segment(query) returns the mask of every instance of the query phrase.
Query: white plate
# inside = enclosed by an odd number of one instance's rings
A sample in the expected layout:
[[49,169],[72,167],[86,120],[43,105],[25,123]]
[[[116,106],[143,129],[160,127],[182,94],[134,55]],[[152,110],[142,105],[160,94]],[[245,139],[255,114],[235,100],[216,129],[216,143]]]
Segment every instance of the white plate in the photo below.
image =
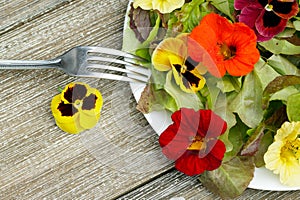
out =
[[[300,190],[300,187],[289,187],[281,184],[279,180],[279,176],[274,174],[269,170],[263,167],[261,168],[256,168],[255,171],[253,180],[249,184],[248,188],[263,190],[281,191]],[[145,117],[149,123],[159,136],[172,122],[170,117],[171,113],[164,111],[154,112],[145,115]],[[127,12],[125,19],[124,25],[123,42],[123,50],[130,52],[134,52],[138,48],[139,42],[135,37],[134,33],[129,27],[129,19],[128,14],[130,7],[130,1],[128,5]],[[138,101],[145,86],[144,84],[130,83],[131,89],[136,101]]]

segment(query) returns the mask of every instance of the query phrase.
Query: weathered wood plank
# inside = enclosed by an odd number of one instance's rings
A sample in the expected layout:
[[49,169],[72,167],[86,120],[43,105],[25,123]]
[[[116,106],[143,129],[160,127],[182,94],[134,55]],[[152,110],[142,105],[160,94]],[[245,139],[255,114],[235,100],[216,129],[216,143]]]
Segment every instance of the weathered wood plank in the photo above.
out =
[[73,0],[29,0],[31,1],[17,0],[12,1],[6,0],[2,1],[0,1],[0,34],[4,32],[6,32],[29,21],[42,15],[47,12],[49,12],[63,5],[72,1]]
[[[174,200],[177,198],[181,200],[190,200],[194,199],[201,200],[216,200],[220,198],[206,189],[197,179],[197,177],[190,177],[183,174],[175,170],[173,170],[160,177],[134,190],[129,193],[118,198],[118,200],[127,199],[169,199],[174,198]],[[270,199],[274,200],[291,199],[300,199],[299,195],[299,191],[278,192],[272,191],[264,191],[258,190],[248,189],[239,197],[235,200],[241,200],[248,199],[259,200]]]

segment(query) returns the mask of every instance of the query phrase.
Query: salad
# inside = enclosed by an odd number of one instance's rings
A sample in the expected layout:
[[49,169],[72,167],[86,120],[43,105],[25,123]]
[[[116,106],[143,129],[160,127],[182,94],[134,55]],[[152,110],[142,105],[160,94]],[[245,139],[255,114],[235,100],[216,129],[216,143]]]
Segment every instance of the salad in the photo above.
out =
[[159,143],[165,156],[174,161],[175,168],[185,174],[199,179],[203,185],[223,198],[233,198],[242,194],[253,178],[255,168],[264,167],[276,174],[282,184],[292,187],[300,187],[300,106],[300,24],[299,3],[294,0],[178,0],[171,1],[152,0],[133,0],[130,6],[129,17],[130,31],[134,33],[136,44],[133,53],[147,60],[144,65],[151,70],[151,79],[144,89],[138,102],[137,109],[145,114],[161,110],[170,112],[172,123],[160,134]]

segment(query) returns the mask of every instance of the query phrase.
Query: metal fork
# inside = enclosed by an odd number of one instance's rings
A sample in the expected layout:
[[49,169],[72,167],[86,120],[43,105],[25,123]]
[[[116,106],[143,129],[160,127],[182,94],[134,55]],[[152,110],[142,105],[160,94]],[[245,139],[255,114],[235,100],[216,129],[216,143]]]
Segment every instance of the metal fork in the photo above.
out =
[[[35,60],[31,61],[27,60],[0,60],[0,69],[43,69],[56,68],[62,70],[67,74],[71,76],[82,77],[100,78],[105,79],[125,81],[134,82],[146,83],[148,81],[150,74],[149,70],[141,65],[140,62],[143,62],[143,59],[132,54],[124,52],[119,50],[108,48],[92,46],[80,46],[72,49],[68,51],[62,55],[54,59],[48,60]],[[117,74],[107,73],[107,70],[117,72],[122,72],[127,74]],[[125,65],[125,68],[121,68],[120,66],[111,66],[111,64]],[[98,69],[106,70],[101,72],[93,70],[94,69],[100,70]]]

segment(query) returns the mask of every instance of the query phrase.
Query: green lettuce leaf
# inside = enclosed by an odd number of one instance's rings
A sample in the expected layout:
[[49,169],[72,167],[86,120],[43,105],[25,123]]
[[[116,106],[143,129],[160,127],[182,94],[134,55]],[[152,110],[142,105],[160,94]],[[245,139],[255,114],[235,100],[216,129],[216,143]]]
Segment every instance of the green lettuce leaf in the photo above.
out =
[[223,161],[224,162],[231,160],[232,158],[237,156],[241,150],[244,144],[244,141],[246,137],[246,133],[249,128],[243,123],[241,121],[237,116],[236,125],[229,130],[228,138],[232,145],[232,146],[231,150],[227,150],[227,143],[226,146],[226,152],[224,156]]
[[211,171],[206,171],[198,177],[200,181],[201,181],[203,185],[213,192],[220,195],[221,198],[226,199],[232,199],[242,194],[249,184],[252,179],[253,179],[254,167],[253,157],[245,157],[239,156],[241,157],[236,157],[229,161],[222,164],[218,169]]
[[300,84],[300,76],[290,75],[285,75],[277,77],[275,79],[268,84],[263,93],[262,100],[262,105],[263,109],[264,109],[268,108],[270,99],[273,94],[289,86],[293,86],[299,84]]
[[269,131],[263,135],[259,145],[258,150],[254,156],[255,166],[259,168],[265,165],[264,158],[263,158],[269,146],[269,145],[273,143],[273,135],[271,131]]
[[210,12],[210,11],[200,5],[204,3],[204,0],[192,0],[191,2],[184,4],[180,11],[177,11],[175,14],[178,20],[178,22],[176,23],[182,24],[182,31],[180,32],[191,32],[194,27],[199,24],[199,23],[203,16]]
[[297,20],[293,22],[293,24],[296,30],[299,31],[300,31],[300,21],[298,20]]
[[204,107],[202,103],[198,97],[197,94],[193,93],[187,93],[181,90],[180,88],[172,79],[173,75],[171,70],[167,73],[166,82],[164,88],[170,96],[172,96],[175,100],[176,104],[178,108],[192,108],[195,110],[203,109]]
[[288,97],[287,104],[287,114],[290,121],[300,121],[300,93],[296,93],[296,94],[291,95]]

